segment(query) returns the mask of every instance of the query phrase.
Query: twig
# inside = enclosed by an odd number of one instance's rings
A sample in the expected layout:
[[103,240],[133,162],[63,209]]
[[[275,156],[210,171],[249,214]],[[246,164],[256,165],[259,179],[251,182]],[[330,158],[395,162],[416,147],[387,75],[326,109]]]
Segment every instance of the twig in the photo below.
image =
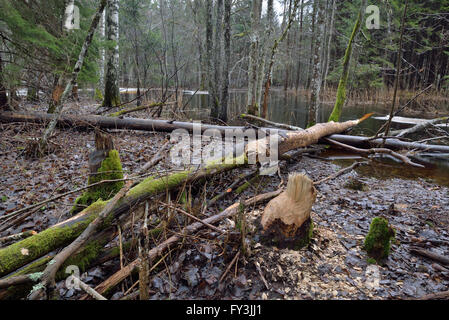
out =
[[267,281],[264,276],[260,266],[259,262],[256,261],[255,264],[257,270],[267,290],[269,290],[269,286]]
[[26,231],[20,233],[4,237],[0,238],[0,244],[10,243],[9,242],[25,239],[38,233],[35,231]]
[[92,297],[97,300],[108,300],[103,296],[101,295],[92,288],[79,279],[78,277],[72,276],[74,280],[75,285],[79,285],[79,287]]
[[410,252],[427,258],[438,262],[442,264],[447,265],[449,266],[449,258],[432,252],[430,251],[414,247],[410,247]]
[[240,250],[239,250],[230,263],[226,269],[224,273],[219,280],[219,282],[222,282],[223,280],[230,270],[233,264],[236,262],[240,255]]
[[344,168],[336,173],[329,176],[323,179],[314,182],[314,185],[318,185],[327,181],[335,178],[346,173],[351,171],[361,165],[365,165],[369,163],[365,162],[356,162],[351,165],[351,166]]
[[196,221],[201,223],[209,228],[222,234],[225,234],[226,232],[204,221],[198,218],[179,208],[169,204],[158,201],[161,205],[171,208],[179,212]]

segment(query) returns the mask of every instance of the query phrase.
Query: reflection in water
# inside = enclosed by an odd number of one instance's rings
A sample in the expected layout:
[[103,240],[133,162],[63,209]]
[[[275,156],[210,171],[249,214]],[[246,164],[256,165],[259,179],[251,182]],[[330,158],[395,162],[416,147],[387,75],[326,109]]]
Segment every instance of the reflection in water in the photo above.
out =
[[[389,156],[384,155],[378,157],[367,166],[361,166],[356,169],[356,172],[364,176],[373,177],[382,180],[386,180],[396,178],[411,180],[422,179],[429,180],[440,185],[449,187],[449,163],[447,160],[431,158],[426,159],[425,168],[416,168],[404,165],[403,163]],[[352,155],[340,150],[332,149],[333,148],[323,151],[319,156],[330,160],[334,163],[343,167],[349,166],[356,161],[362,161],[359,155]],[[417,162],[418,158],[413,160]]]

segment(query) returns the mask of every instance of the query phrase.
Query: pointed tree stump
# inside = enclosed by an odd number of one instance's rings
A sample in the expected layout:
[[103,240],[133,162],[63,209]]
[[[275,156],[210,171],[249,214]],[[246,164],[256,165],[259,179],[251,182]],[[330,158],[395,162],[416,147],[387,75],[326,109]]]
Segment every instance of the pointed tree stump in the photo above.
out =
[[303,174],[294,173],[290,175],[286,190],[282,192],[279,196],[271,200],[266,207],[261,220],[261,224],[263,228],[262,237],[263,242],[282,248],[288,248],[298,250],[303,247],[308,245],[313,233],[313,223],[310,215],[317,193],[313,185],[313,181]]

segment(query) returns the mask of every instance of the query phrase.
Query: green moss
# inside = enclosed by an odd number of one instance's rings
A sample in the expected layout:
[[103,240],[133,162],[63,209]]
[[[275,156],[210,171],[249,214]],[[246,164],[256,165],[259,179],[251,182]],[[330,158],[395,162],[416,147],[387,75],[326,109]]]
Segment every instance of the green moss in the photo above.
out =
[[343,69],[341,77],[338,85],[336,101],[332,112],[327,122],[335,121],[333,122],[339,122],[342,111],[346,98],[346,89],[349,73],[350,59],[351,59],[353,43],[361,25],[362,11],[359,11],[358,18],[353,28],[353,30],[346,49],[343,64]]
[[[75,204],[71,211],[72,214],[78,213],[83,207],[88,206],[100,199],[103,200],[107,200],[113,197],[124,185],[124,181],[119,181],[115,182],[110,182],[98,185],[90,188],[83,194],[75,200]],[[106,158],[102,162],[101,167],[97,170],[97,174],[90,175],[88,181],[88,185],[100,182],[106,180],[116,180],[123,179],[122,165],[121,164],[119,155],[117,150],[111,150]]]
[[300,249],[308,246],[313,236],[314,229],[314,225],[311,219],[309,223],[305,222],[303,226],[300,228],[304,227],[304,231],[302,237],[299,237],[294,246],[294,250],[300,250]]
[[387,259],[390,252],[391,242],[395,235],[394,229],[389,225],[388,221],[385,218],[377,217],[372,220],[369,231],[365,239],[364,245],[364,249],[367,253],[369,257],[373,259],[378,263],[383,263],[384,260]]
[[17,269],[55,249],[64,246],[80,235],[85,228],[95,219],[106,203],[102,201],[99,201],[94,204],[85,210],[86,214],[86,218],[83,220],[70,225],[53,227],[46,230],[33,236],[13,244],[3,249],[0,249],[0,277],[5,275]]
[[100,89],[96,88],[95,90],[95,94],[94,99],[98,102],[103,101],[104,98],[102,93]]

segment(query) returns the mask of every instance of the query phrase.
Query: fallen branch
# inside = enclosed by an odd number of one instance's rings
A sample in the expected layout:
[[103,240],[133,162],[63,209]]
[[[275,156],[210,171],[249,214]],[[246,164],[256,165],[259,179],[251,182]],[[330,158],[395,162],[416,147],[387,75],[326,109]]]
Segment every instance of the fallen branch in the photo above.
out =
[[160,102],[154,103],[144,106],[140,106],[128,109],[121,110],[117,112],[109,114],[108,116],[111,117],[117,117],[122,116],[126,114],[143,110],[162,106],[175,104],[178,102],[174,101],[171,101],[173,102]]
[[38,233],[35,231],[26,231],[20,233],[4,237],[0,238],[0,244],[3,244],[7,243],[24,239],[34,235]]
[[437,124],[449,120],[449,117],[440,117],[442,118],[433,119],[416,125],[410,128],[398,131],[391,132],[391,135],[393,135],[397,137],[402,137],[406,135],[418,132],[427,128],[435,124]]
[[286,124],[273,122],[263,118],[252,115],[246,114],[241,114],[240,117],[243,118],[254,120],[261,122],[274,127],[283,129],[287,130],[296,131],[301,131],[305,129],[299,127]]
[[365,165],[368,163],[366,162],[355,162],[350,166],[342,169],[336,173],[331,175],[327,177],[317,181],[312,184],[317,185],[318,185],[328,181],[332,179],[334,179],[346,173],[351,171],[361,165]]
[[362,154],[370,155],[371,154],[388,154],[400,160],[404,163],[415,167],[424,168],[424,166],[423,165],[412,162],[409,158],[405,156],[393,151],[393,150],[385,148],[380,148],[362,149],[347,145],[343,143],[327,138],[325,138],[325,140],[333,144],[354,152]]
[[97,300],[107,300],[106,298],[101,295],[92,288],[86,284],[78,278],[74,276],[72,276],[74,281],[74,284],[77,285],[82,289],[88,294],[92,297]]
[[419,255],[438,262],[445,265],[449,266],[449,258],[446,257],[432,252],[427,250],[414,247],[411,247],[410,250],[411,253]]
[[68,258],[77,251],[80,247],[86,243],[89,239],[101,226],[108,217],[116,204],[126,193],[128,191],[131,184],[128,182],[107,204],[99,214],[97,218],[92,222],[88,226],[70,245],[66,247],[52,259],[40,277],[41,281],[36,290],[31,293],[29,299],[33,300],[39,297],[43,293],[47,292],[47,298],[51,297],[48,293],[54,291],[56,273],[66,260]]

